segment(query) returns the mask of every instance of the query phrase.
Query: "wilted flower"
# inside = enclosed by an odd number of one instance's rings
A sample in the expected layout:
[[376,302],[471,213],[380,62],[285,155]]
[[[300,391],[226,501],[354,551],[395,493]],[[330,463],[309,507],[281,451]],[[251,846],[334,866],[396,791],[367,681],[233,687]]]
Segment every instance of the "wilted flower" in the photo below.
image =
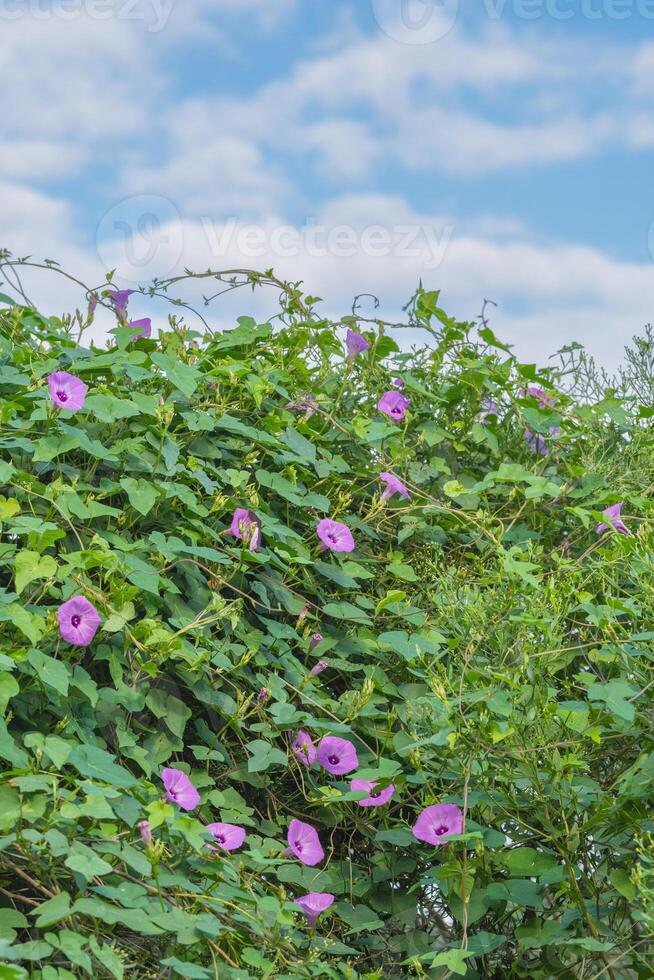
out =
[[91,293],[89,297],[87,311],[87,320],[91,320],[93,318],[99,299],[97,293]]
[[148,317],[130,321],[128,327],[134,331],[132,342],[142,338],[146,339],[151,337],[151,319]]
[[543,436],[539,433],[532,433],[529,429],[525,429],[524,436],[532,452],[536,453],[542,456],[547,456],[549,451]]
[[312,765],[316,758],[316,749],[310,736],[307,732],[300,729],[291,745],[291,751],[299,761],[308,766]]
[[320,742],[317,753],[317,759],[320,766],[333,775],[344,775],[358,768],[358,759],[355,745],[347,740],[336,736],[325,736]]
[[463,814],[459,807],[453,804],[437,804],[428,807],[421,812],[412,830],[413,836],[417,839],[435,845],[442,845],[447,843],[447,839],[450,835],[463,833]]
[[232,520],[230,529],[230,533],[238,539],[243,541],[247,546],[250,551],[255,552],[259,550],[261,538],[260,523],[258,518],[255,513],[250,510],[240,508],[235,510]]
[[349,528],[345,524],[326,518],[319,522],[317,529],[318,536],[324,546],[328,549],[334,552],[350,552],[354,550],[355,546],[353,536]]
[[389,472],[380,472],[380,479],[386,484],[386,488],[382,494],[382,499],[387,500],[396,493],[407,499],[411,499],[411,495],[405,485],[393,474]]
[[108,297],[114,306],[116,312],[121,320],[126,318],[126,309],[129,298],[134,292],[134,290],[127,290],[111,290],[106,293]]
[[395,421],[403,421],[411,400],[396,390],[389,390],[383,394],[378,403],[377,407],[379,411]]
[[152,832],[150,824],[148,820],[142,820],[137,824],[143,842],[147,845],[152,842]]
[[324,671],[328,667],[328,663],[324,661],[319,661],[313,666],[309,672],[310,676],[314,677],[318,675]]
[[312,394],[308,394],[300,399],[287,403],[286,408],[291,411],[304,413],[304,419],[307,420],[312,417],[315,411],[315,396]]
[[306,915],[309,927],[314,927],[320,914],[332,905],[335,899],[334,895],[330,893],[311,892],[304,896],[293,901],[298,904],[302,910]]
[[246,837],[246,831],[243,827],[226,823],[217,822],[206,825],[206,828],[211,834],[219,848],[213,846],[207,843],[208,848],[213,851],[220,849],[227,851],[235,850],[241,847]]
[[362,335],[348,328],[346,342],[348,357],[351,360],[355,358],[357,354],[369,349],[370,345]]
[[369,795],[357,801],[358,805],[362,807],[374,807],[386,804],[392,797],[395,791],[395,787],[392,783],[385,788],[380,790],[375,789],[377,783],[373,781],[354,779],[350,781],[350,791],[369,791]]
[[620,517],[620,513],[624,502],[619,502],[609,507],[602,512],[607,521],[606,523],[602,522],[598,523],[596,530],[597,535],[609,530],[611,525],[617,533],[631,537],[631,533]]
[[59,624],[60,636],[67,642],[74,645],[84,647],[91,643],[101,623],[101,617],[93,604],[82,595],[78,595],[63,603],[57,611],[57,617]]
[[197,807],[200,801],[200,795],[188,776],[183,771],[172,768],[164,768],[162,772],[162,779],[166,792],[166,802],[176,803],[182,810],[189,811]]
[[258,693],[257,699],[259,704],[261,704],[268,698],[269,691],[267,687],[261,687]]
[[314,633],[311,638],[309,645],[309,649],[312,650],[323,640],[323,636],[319,633]]
[[293,819],[290,824],[287,837],[288,847],[284,852],[286,857],[295,857],[305,865],[314,866],[324,859],[324,852],[317,833],[313,827],[297,819]]
[[54,372],[48,376],[49,391],[52,403],[58,408],[70,411],[77,411],[83,407],[88,389],[86,384],[75,376],[67,372]]

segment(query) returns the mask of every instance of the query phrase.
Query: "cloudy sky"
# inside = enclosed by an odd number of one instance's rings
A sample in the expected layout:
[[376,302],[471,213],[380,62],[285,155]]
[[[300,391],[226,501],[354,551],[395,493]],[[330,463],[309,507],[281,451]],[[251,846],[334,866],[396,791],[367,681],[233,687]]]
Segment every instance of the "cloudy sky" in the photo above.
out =
[[[111,266],[124,287],[190,268],[266,267],[305,284],[334,318],[349,312],[355,293],[378,295],[383,313],[395,318],[419,281],[442,292],[442,305],[460,318],[475,318],[485,297],[497,303],[492,326],[527,359],[543,358],[571,339],[581,341],[605,364],[616,364],[622,345],[654,317],[654,0],[480,0],[476,4],[441,0],[0,0],[0,248],[55,260],[93,286]],[[82,301],[79,295],[41,274],[26,276],[30,295],[53,314]],[[238,312],[269,313],[274,298],[240,296]],[[210,314],[216,326],[228,326],[238,308],[228,302]],[[143,298],[132,309],[134,315],[150,312]]]

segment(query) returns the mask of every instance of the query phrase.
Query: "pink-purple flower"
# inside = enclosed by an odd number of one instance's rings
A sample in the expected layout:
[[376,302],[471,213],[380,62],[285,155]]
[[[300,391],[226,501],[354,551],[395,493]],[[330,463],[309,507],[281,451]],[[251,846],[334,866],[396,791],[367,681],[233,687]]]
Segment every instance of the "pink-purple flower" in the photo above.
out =
[[321,520],[317,526],[317,534],[324,547],[334,552],[352,552],[355,547],[354,539],[351,531],[345,524],[326,518]]
[[356,332],[349,328],[347,332],[346,342],[348,357],[351,360],[355,358],[357,354],[365,351],[370,348],[370,344],[361,334]]
[[309,866],[314,866],[324,859],[324,852],[317,833],[312,826],[297,819],[293,819],[290,823],[287,838],[288,846],[284,853],[288,857],[295,857],[302,863]]
[[239,508],[235,510],[231,524],[230,533],[238,539],[243,541],[247,546],[250,551],[255,552],[259,550],[261,539],[260,521],[254,512],[248,509]]
[[377,407],[379,411],[395,421],[401,421],[405,418],[406,412],[410,404],[410,399],[405,396],[396,390],[389,390],[383,394],[378,403]]
[[309,645],[309,650],[313,650],[323,639],[323,635],[319,633],[314,633],[311,638]]
[[389,472],[380,472],[380,479],[386,484],[386,488],[382,494],[382,500],[390,499],[396,493],[407,499],[411,499],[410,493],[404,484],[393,474]]
[[307,918],[307,924],[313,929],[321,913],[330,907],[333,903],[335,899],[334,895],[330,893],[311,892],[293,901],[299,906],[305,914]]
[[215,851],[219,848],[226,851],[231,851],[239,848],[243,845],[246,835],[246,830],[240,826],[227,823],[217,822],[206,825],[206,828],[211,834],[218,847],[217,848],[210,844],[206,844],[209,849]]
[[450,836],[463,833],[463,813],[457,805],[445,803],[429,806],[420,813],[412,830],[413,836],[417,839],[433,845],[442,845],[447,843]]
[[398,390],[403,390],[405,387],[405,383],[402,378],[398,377],[392,378],[391,385]]
[[162,779],[166,792],[166,802],[177,804],[180,808],[186,811],[193,810],[200,802],[200,794],[194,786],[187,774],[180,770],[172,768],[164,768],[162,772]]
[[74,645],[84,647],[88,646],[93,640],[101,622],[100,614],[90,601],[81,595],[77,595],[65,602],[58,608],[57,615],[60,634],[63,640]]
[[606,518],[606,522],[599,522],[596,528],[596,533],[601,534],[613,527],[616,532],[622,535],[631,536],[631,533],[620,517],[621,509],[625,502],[619,502],[609,507],[602,512],[604,517]]
[[151,319],[148,317],[130,321],[128,325],[134,332],[132,339],[133,342],[139,339],[146,339],[150,338],[152,330]]
[[333,775],[344,775],[358,768],[358,758],[356,749],[353,743],[345,739],[335,736],[325,736],[320,742],[317,753],[317,759],[320,766]]
[[129,290],[111,290],[106,293],[112,303],[116,312],[121,320],[126,319],[126,310],[129,297],[136,291],[127,289]]
[[309,675],[313,677],[317,676],[325,670],[326,670],[329,664],[325,661],[320,660],[314,665],[309,672]]
[[362,807],[375,807],[385,805],[392,797],[395,791],[395,787],[392,783],[383,789],[377,790],[375,781],[370,781],[358,779],[353,779],[350,783],[350,791],[367,791],[369,795],[357,801],[358,805]]
[[83,407],[88,389],[86,384],[82,380],[67,372],[63,371],[53,373],[48,376],[48,384],[51,401],[58,408],[70,411],[78,411]]
[[306,766],[312,765],[316,758],[316,749],[310,736],[305,730],[300,730],[291,744],[291,751],[296,758]]

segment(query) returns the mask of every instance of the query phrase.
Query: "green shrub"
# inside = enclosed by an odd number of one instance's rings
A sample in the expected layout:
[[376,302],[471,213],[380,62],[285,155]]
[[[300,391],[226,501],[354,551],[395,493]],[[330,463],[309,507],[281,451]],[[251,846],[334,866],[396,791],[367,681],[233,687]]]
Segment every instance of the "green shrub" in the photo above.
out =
[[[201,338],[175,317],[156,339],[138,339],[120,323],[108,349],[86,348],[71,338],[75,320],[46,319],[27,306],[2,306],[0,517],[0,755],[6,766],[0,801],[0,978],[139,977],[554,977],[648,977],[653,955],[651,811],[654,666],[651,409],[624,391],[577,399],[566,393],[566,374],[518,363],[487,328],[452,322],[438,307],[438,294],[419,291],[410,308],[410,323],[429,329],[429,347],[402,352],[380,322],[360,325],[371,346],[349,360],[334,328],[289,286],[278,326],[242,318],[236,328]],[[334,776],[290,750],[297,732],[348,739],[359,754],[357,772]],[[464,816],[463,832],[438,847],[415,839],[411,829],[426,806],[454,803]],[[57,610],[80,594],[98,610],[102,625],[86,647],[61,638]],[[286,855],[288,824],[296,818],[316,828],[326,857],[312,867]],[[60,411],[50,400],[47,377],[58,370],[76,375],[89,389],[81,411]],[[188,773],[202,800],[188,812],[164,799],[163,768]],[[350,554],[322,549],[315,528],[326,517],[348,525],[356,546]],[[234,851],[208,850],[206,825],[218,820],[245,828],[245,843]],[[377,410],[378,398],[400,378],[411,404],[404,420],[392,421]],[[311,930],[295,899],[309,892],[331,893],[336,899]],[[361,806],[352,776],[395,789],[384,806]],[[628,534],[595,532],[603,510],[621,501]],[[411,495],[382,498],[381,471],[396,473]],[[242,541],[229,532],[236,508],[252,511],[258,524],[241,523]],[[138,826],[147,819],[153,838],[148,845]]]

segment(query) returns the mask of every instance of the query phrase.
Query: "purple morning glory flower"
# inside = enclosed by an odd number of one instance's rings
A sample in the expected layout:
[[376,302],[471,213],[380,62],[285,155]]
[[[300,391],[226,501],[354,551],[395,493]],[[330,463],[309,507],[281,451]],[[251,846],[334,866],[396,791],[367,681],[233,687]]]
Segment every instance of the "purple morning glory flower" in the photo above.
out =
[[362,335],[348,328],[346,342],[348,357],[351,360],[355,358],[357,354],[369,349],[370,345]]
[[392,784],[381,790],[375,790],[377,782],[357,779],[353,779],[350,783],[350,791],[369,791],[369,795],[357,801],[358,805],[362,807],[375,807],[384,805],[391,799],[395,791],[395,786]]
[[75,376],[67,372],[54,372],[47,377],[51,402],[58,408],[73,411],[79,410],[83,407],[88,389],[86,384]]
[[151,320],[148,317],[130,321],[128,325],[134,332],[132,343],[140,339],[146,339],[150,338],[152,329]]
[[399,390],[403,390],[405,387],[405,383],[402,378],[398,377],[392,379],[391,384],[393,387]]
[[200,804],[200,795],[188,776],[183,771],[172,768],[164,768],[162,772],[162,779],[166,792],[166,802],[177,804],[180,808],[186,811],[192,810]]
[[76,646],[86,647],[92,642],[101,622],[101,618],[97,610],[90,601],[83,596],[79,595],[70,599],[61,605],[57,612],[60,634],[65,641]]
[[345,524],[326,518],[319,522],[317,526],[317,534],[324,547],[334,552],[352,552],[355,547],[354,539],[351,531]]
[[411,400],[396,390],[389,390],[383,394],[378,403],[377,407],[379,411],[395,421],[403,421]]
[[347,740],[336,736],[325,736],[320,742],[317,753],[317,759],[320,766],[333,775],[344,775],[358,768],[358,756],[354,744]]
[[250,510],[240,508],[235,510],[231,523],[230,532],[233,536],[245,543],[250,551],[255,552],[259,550],[261,539],[260,523],[258,518],[254,512]]
[[316,831],[312,826],[294,818],[290,823],[287,837],[288,847],[284,852],[286,857],[295,857],[302,863],[309,866],[314,866],[324,859],[324,851]]
[[556,399],[539,386],[528,386],[525,393],[524,389],[521,393],[522,397],[529,396],[537,398],[541,409],[548,408],[553,408],[556,404]]
[[620,517],[620,513],[624,502],[619,502],[609,507],[602,512],[607,521],[606,523],[602,522],[598,523],[596,530],[597,535],[603,533],[612,527],[617,533],[631,537],[631,533]]
[[323,639],[322,634],[318,633],[314,633],[311,638],[309,645],[309,650],[313,650]]
[[486,417],[490,414],[498,416],[499,406],[492,398],[484,398],[481,403],[482,411],[479,416],[479,422],[485,425],[489,424]]
[[380,472],[380,479],[386,484],[386,488],[382,494],[382,499],[387,500],[396,493],[407,499],[411,499],[411,495],[405,485],[393,474],[389,472]]
[[324,671],[328,667],[328,663],[325,661],[319,661],[310,669],[309,675],[313,677],[317,676]]
[[310,736],[307,732],[300,729],[291,745],[291,751],[296,758],[306,766],[312,765],[316,758],[316,749]]
[[129,297],[136,291],[127,289],[129,290],[111,290],[106,293],[112,303],[117,314],[122,321],[126,318],[126,310]]
[[243,845],[246,835],[246,830],[240,826],[227,823],[216,822],[207,825],[206,830],[210,832],[218,847],[207,844],[208,848],[213,851],[220,849],[227,851],[235,850],[239,848]]
[[306,915],[308,927],[314,927],[320,914],[330,907],[333,903],[335,899],[334,895],[330,893],[311,892],[304,896],[293,901],[298,905]]
[[420,813],[412,830],[413,836],[419,840],[438,846],[448,843],[447,839],[450,835],[463,833],[463,814],[459,807],[453,804],[437,804],[428,807]]

